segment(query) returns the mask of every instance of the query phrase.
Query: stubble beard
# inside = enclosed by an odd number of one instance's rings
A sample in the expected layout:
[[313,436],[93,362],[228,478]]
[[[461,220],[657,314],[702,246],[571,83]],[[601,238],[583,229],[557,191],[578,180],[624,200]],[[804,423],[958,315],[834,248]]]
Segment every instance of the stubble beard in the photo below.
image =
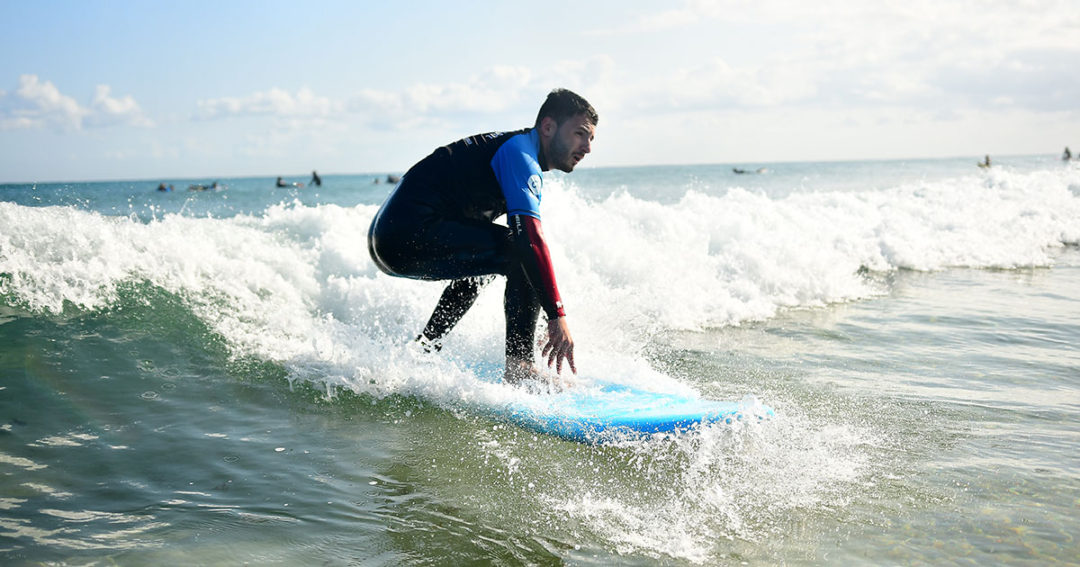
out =
[[572,172],[575,166],[570,148],[556,138],[553,142],[551,150],[555,169],[568,173]]

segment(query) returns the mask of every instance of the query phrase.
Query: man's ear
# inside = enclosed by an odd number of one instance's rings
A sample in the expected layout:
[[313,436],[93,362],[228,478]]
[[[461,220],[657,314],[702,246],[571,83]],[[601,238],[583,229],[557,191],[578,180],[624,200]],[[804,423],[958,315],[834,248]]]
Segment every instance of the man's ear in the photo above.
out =
[[558,128],[558,125],[554,118],[550,117],[545,117],[541,120],[540,129],[541,134],[546,137],[553,137]]

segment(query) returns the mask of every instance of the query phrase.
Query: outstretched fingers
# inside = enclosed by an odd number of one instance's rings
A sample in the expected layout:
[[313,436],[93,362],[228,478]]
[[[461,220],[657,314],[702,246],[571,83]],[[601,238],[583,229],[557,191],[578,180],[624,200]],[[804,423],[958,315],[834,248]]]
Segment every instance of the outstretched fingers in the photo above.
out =
[[560,317],[548,323],[548,340],[542,351],[542,356],[547,357],[549,369],[554,365],[558,373],[561,373],[564,361],[568,363],[573,373],[577,372],[573,354],[574,344],[564,317]]
[[[573,345],[571,342],[567,348],[560,353],[556,360],[557,366],[557,372],[561,374],[562,367],[564,359],[568,363],[571,370],[575,375],[577,373],[576,366],[574,362],[573,351]],[[549,361],[549,368],[550,366],[550,359]]]

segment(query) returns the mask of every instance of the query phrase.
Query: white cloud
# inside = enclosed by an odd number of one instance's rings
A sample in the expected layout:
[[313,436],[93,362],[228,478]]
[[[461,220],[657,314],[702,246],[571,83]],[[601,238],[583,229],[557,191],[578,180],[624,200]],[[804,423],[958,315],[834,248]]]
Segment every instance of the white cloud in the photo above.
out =
[[[897,2],[763,0],[752,4],[733,0],[689,0],[678,6],[638,15],[630,25],[600,33],[633,36],[636,40],[662,44],[667,40],[697,36],[696,51],[674,59],[671,68],[651,72],[637,87],[621,89],[625,97],[640,96],[639,105],[655,111],[710,107],[716,109],[798,106],[883,108],[890,106],[949,108],[983,107],[1008,99],[1018,108],[1055,112],[1080,99],[1080,83],[1073,78],[1080,73],[1080,42],[1076,42],[1076,30],[1080,28],[1080,11],[1060,0],[1039,0],[1023,3],[993,0],[942,3],[935,0],[908,0]],[[724,42],[725,35],[737,34],[739,39]],[[637,80],[631,71],[624,85]]]
[[89,112],[84,109],[72,98],[63,94],[49,81],[41,82],[36,75],[20,75],[19,84],[14,93],[3,93],[0,97],[0,130],[25,129],[52,127],[63,130],[77,130],[81,128],[83,117]]
[[609,80],[616,65],[610,56],[596,55],[585,59],[557,62],[547,68],[536,71],[520,66],[493,66],[460,82],[443,84],[417,83],[398,91],[367,89],[358,92],[348,101],[348,109],[358,115],[368,124],[376,128],[397,130],[425,127],[446,127],[462,119],[471,119],[478,115],[497,116],[513,114],[519,120],[531,121],[548,91],[556,87],[570,88],[592,100],[617,100]]
[[36,75],[26,74],[19,77],[19,84],[15,91],[10,93],[0,91],[0,130],[31,129],[51,128],[62,131],[80,130],[85,127],[100,127],[124,124],[138,126],[153,126],[152,122],[146,117],[133,97],[128,95],[118,99],[110,96],[111,87],[99,84],[95,95],[89,107],[83,107],[72,97],[62,94],[51,81],[43,81]]
[[155,124],[147,117],[132,96],[128,95],[121,98],[111,98],[111,88],[106,85],[97,85],[95,96],[91,105],[91,112],[86,119],[87,125],[98,126],[105,126],[117,124],[128,124],[136,126],[149,127]]
[[[817,86],[814,80],[796,68],[781,69],[751,66],[735,67],[723,59],[718,58],[691,68],[675,70],[670,80],[660,88],[659,93],[666,93],[673,108],[720,106],[726,107],[737,106],[751,107],[772,106],[805,99],[817,94]],[[678,85],[678,89],[669,89],[670,84]]]
[[[548,70],[544,74],[543,80],[546,87],[559,87],[568,88],[583,95],[595,96],[595,91],[600,88],[606,83],[610,83],[617,66],[615,62],[609,55],[600,54],[583,59],[557,62]],[[539,101],[535,102],[539,107]]]
[[197,101],[196,118],[208,120],[239,116],[270,116],[284,118],[326,119],[342,112],[344,105],[327,97],[316,95],[310,88],[304,87],[293,94],[283,89],[274,87],[266,91],[258,92],[245,97],[227,97]]
[[461,114],[481,114],[500,113],[516,107],[533,84],[533,74],[528,68],[512,66],[495,66],[471,77],[465,82],[445,84],[417,83],[398,92],[369,89],[362,90],[350,99],[348,108],[364,117],[373,126],[385,128],[411,127],[426,124],[437,124]]
[[461,81],[445,83],[417,82],[398,90],[368,88],[359,90],[345,100],[338,100],[316,94],[307,87],[293,93],[277,87],[243,96],[198,100],[194,118],[198,120],[218,120],[233,117],[273,117],[279,127],[292,124],[291,130],[302,131],[314,120],[329,125],[349,120],[381,130],[404,130],[426,128],[445,128],[463,119],[475,124],[475,117],[511,114],[531,120],[548,90],[556,86],[579,89],[586,94],[603,82],[615,65],[611,58],[601,55],[578,61],[557,63],[540,73],[542,78],[527,67],[506,65],[492,66]]
[[447,85],[417,84],[405,90],[402,97],[408,106],[422,113],[488,112],[504,110],[518,100],[522,89],[529,84],[531,77],[529,70],[521,67],[498,66],[472,77],[467,83],[452,83]]

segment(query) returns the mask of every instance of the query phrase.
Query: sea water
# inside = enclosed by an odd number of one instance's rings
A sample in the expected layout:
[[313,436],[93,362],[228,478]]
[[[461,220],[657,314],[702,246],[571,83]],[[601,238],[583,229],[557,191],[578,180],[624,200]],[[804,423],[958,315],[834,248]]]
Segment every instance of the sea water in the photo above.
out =
[[233,564],[424,565],[469,563],[607,565],[991,564],[1024,565],[1080,562],[1080,173],[1079,165],[1031,155],[1002,159],[985,171],[973,159],[735,165],[757,173],[738,175],[732,165],[601,168],[548,176],[543,198],[544,224],[575,339],[579,380],[613,379],[657,390],[692,390],[716,399],[757,399],[777,410],[770,420],[714,425],[675,435],[594,447],[536,434],[492,418],[491,408],[532,394],[478,379],[473,369],[502,359],[501,280],[492,283],[435,356],[412,346],[443,286],[386,277],[367,258],[366,227],[390,188],[386,173],[323,176],[323,186],[277,188],[269,178],[219,179],[219,191],[188,191],[213,179],[0,185],[0,564]]

